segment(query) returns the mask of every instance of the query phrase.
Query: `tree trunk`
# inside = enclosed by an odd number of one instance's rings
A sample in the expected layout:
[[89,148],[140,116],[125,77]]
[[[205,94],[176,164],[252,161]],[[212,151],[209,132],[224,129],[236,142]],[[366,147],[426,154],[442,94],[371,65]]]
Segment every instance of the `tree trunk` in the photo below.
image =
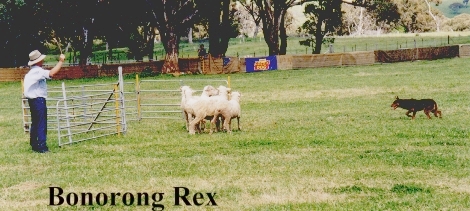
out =
[[145,46],[145,51],[148,57],[149,61],[153,61],[154,57],[153,48],[154,50],[154,41],[155,37],[154,28],[149,26],[148,27],[144,27],[145,31],[146,29],[145,37],[144,39],[146,43]]
[[287,37],[285,23],[285,16],[286,12],[285,12],[281,15],[279,32],[280,42],[280,46],[279,55],[286,55],[287,47]]
[[178,73],[180,72],[178,62],[178,53],[174,52],[169,52],[171,53],[166,53],[165,58],[165,60],[162,69],[162,73]]
[[107,46],[108,53],[108,57],[111,62],[112,60],[113,53],[112,50],[114,46],[114,45],[109,42],[108,41],[106,46]]
[[266,32],[265,30],[265,39],[269,49],[269,54],[270,56],[279,54],[279,37],[278,33],[279,31],[277,27],[276,28],[274,24],[270,24],[272,25],[266,28],[268,28]]
[[231,29],[230,16],[229,17],[230,11],[230,0],[223,0],[223,5],[222,10],[223,14],[222,15],[222,21],[221,25],[223,26],[223,31],[222,35],[220,39],[219,48],[219,55],[221,56],[225,56],[225,54],[228,48],[228,44],[230,40],[230,33]]
[[259,27],[259,23],[260,22],[256,23],[253,35],[253,38],[256,38],[258,34],[260,26]]
[[89,58],[92,54],[93,40],[94,36],[93,31],[91,25],[92,25],[92,21],[90,19],[90,26],[83,26],[83,36],[84,38],[82,42],[82,47],[80,51],[79,65],[81,66],[86,65]]
[[230,39],[230,20],[229,16],[230,12],[230,0],[223,0],[219,2],[221,3],[222,7],[215,5],[211,6],[211,9],[207,15],[209,24],[208,28],[209,40],[209,54],[215,57],[226,55],[225,54],[228,48],[228,44]]
[[319,19],[317,23],[316,23],[315,40],[315,47],[313,53],[314,54],[319,54],[321,53],[321,49],[324,36],[323,32],[322,31],[322,24],[323,20]]
[[357,33],[358,35],[362,35],[364,32],[364,23],[363,25],[364,19],[363,21],[364,17],[363,12],[364,12],[364,8],[362,7],[360,7],[360,10],[359,21]]
[[188,36],[188,43],[192,44],[193,42],[193,38],[192,34],[193,30],[191,26],[189,29]]
[[264,37],[269,49],[269,54],[270,56],[279,54],[279,19],[281,16],[280,6],[278,2],[274,1],[273,11],[267,2],[266,4],[266,0],[265,0],[263,5],[261,1],[257,1],[257,5],[259,8],[260,16],[263,22],[263,31]]
[[440,22],[439,17],[438,17],[432,13],[432,8],[430,2],[427,0],[425,0],[426,3],[428,8],[428,12],[435,22],[436,26],[436,31],[439,32],[440,32]]
[[178,57],[179,45],[178,47],[179,40],[179,36],[174,32],[174,28],[169,27],[171,28],[166,29],[169,31],[160,31],[162,42],[164,46],[166,53],[165,60],[162,69],[162,73],[179,73],[180,71],[178,61]]
[[208,24],[209,44],[209,48],[208,53],[212,55],[213,56],[217,56],[219,53],[219,40],[221,32],[220,27],[220,22],[219,18],[220,13],[217,13],[213,11],[211,11],[211,12],[208,16]]

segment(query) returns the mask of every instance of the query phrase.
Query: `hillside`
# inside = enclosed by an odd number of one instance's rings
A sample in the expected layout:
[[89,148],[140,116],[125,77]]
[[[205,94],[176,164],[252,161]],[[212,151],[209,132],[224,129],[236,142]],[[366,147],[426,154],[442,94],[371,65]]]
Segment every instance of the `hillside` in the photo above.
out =
[[459,9],[457,13],[453,11],[448,6],[454,3],[458,3],[462,4],[464,3],[460,0],[442,0],[442,4],[441,4],[435,8],[437,8],[441,11],[442,11],[445,16],[449,18],[452,18],[460,14],[465,13],[470,14],[470,6],[469,6]]

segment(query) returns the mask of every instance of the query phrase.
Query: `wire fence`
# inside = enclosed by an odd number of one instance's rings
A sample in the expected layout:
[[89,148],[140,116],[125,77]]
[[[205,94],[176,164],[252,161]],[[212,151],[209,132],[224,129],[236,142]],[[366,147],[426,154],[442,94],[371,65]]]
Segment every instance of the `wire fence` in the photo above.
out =
[[[441,36],[421,36],[417,34],[414,36],[383,36],[361,37],[329,37],[334,39],[334,43],[322,45],[321,53],[338,53],[362,51],[388,50],[392,50],[412,48],[438,47],[443,46],[465,44],[470,44],[470,36],[453,35]],[[232,38],[225,56],[238,57],[260,57],[269,55],[269,50],[266,43],[263,38]],[[128,50],[124,49],[113,50],[111,54],[107,51],[98,51],[93,53],[87,64],[101,65],[106,64],[135,63],[137,60],[130,58]],[[288,37],[286,55],[295,55],[312,54],[314,47],[301,45],[301,42],[312,37]],[[199,45],[202,44],[209,48],[208,40],[194,41],[193,43],[183,42],[179,43],[179,50],[178,54],[180,58],[196,58]],[[153,58],[144,57],[142,61],[152,61],[163,60],[166,54],[161,43],[156,43],[153,53]],[[78,65],[78,56],[70,52],[66,55],[67,59],[64,66],[71,66]],[[45,64],[51,66],[56,63],[52,62],[49,64]]]

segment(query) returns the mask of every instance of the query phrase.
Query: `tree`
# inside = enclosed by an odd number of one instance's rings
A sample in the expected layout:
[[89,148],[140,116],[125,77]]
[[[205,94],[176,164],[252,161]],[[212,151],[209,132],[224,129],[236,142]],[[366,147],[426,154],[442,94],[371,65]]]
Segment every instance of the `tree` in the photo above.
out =
[[434,21],[436,25],[436,31],[439,32],[440,30],[440,22],[441,22],[440,18],[436,15],[434,14],[433,9],[431,6],[431,3],[435,3],[436,7],[437,6],[441,3],[441,0],[424,0],[426,4],[428,9],[427,11],[430,16],[431,16]]
[[312,54],[319,54],[321,51],[321,45],[328,42],[332,42],[335,40],[323,39],[328,35],[332,35],[338,32],[341,27],[342,21],[342,13],[341,8],[342,0],[315,0],[317,1],[308,3],[305,7],[305,13],[308,19],[301,27],[304,30],[309,34],[313,35],[313,37],[301,43],[308,46],[313,45]]
[[[423,32],[432,31],[436,30],[436,22],[428,12],[429,10],[428,6],[424,0],[394,0],[398,8],[400,15],[400,20],[398,24],[402,26],[404,32]],[[433,14],[438,15],[438,11],[433,10]]]
[[470,14],[462,13],[464,14],[460,14],[451,19],[444,20],[442,26],[443,24],[443,30],[452,31],[469,31],[470,29]]
[[28,54],[33,50],[37,49],[43,53],[47,53],[47,50],[44,45],[44,41],[47,36],[48,30],[45,26],[46,18],[45,13],[36,13],[40,9],[45,9],[40,1],[31,1],[27,4],[23,1],[12,1],[14,0],[0,3],[0,27],[2,31],[0,34],[0,55],[2,59],[0,59],[0,67],[15,67],[27,65],[28,59]]
[[401,18],[396,5],[393,1],[389,0],[387,1],[377,1],[368,3],[364,6],[360,6],[349,4],[343,4],[342,9],[344,12],[343,19],[344,33],[361,35],[367,30],[375,30],[378,32],[383,31],[387,32],[391,31],[398,21]]
[[[293,6],[297,5],[301,5],[306,3],[315,4],[319,1],[316,0],[253,0],[258,8],[259,14],[263,24],[263,29],[264,37],[269,49],[269,55],[285,54],[287,46],[287,36],[285,32],[285,21],[287,10]],[[375,0],[342,0],[341,2],[347,3],[352,5],[361,6],[366,6],[374,4]],[[339,5],[338,9],[342,8]]]
[[193,19],[195,16],[197,11],[192,0],[146,0],[151,13],[153,16],[153,20],[149,23],[156,26],[160,34],[162,43],[166,52],[164,64],[162,69],[162,73],[175,73],[179,72],[178,58],[179,50],[179,44],[181,36],[187,35],[187,29],[193,25]]
[[[253,33],[251,37],[257,37],[259,30],[261,22],[261,17],[259,16],[259,12],[258,8],[255,3],[254,0],[240,0],[242,1],[238,1],[243,7],[244,8],[242,13],[242,16],[243,20],[248,20],[250,16],[253,24],[254,22],[255,27],[254,28]],[[248,25],[249,23],[244,22],[241,24]],[[248,14],[244,14],[245,11]]]
[[[292,6],[301,4],[303,1],[289,0],[254,0],[259,11],[259,16],[261,18],[263,25],[263,32],[265,40],[268,46],[269,51],[269,55],[274,55],[285,54],[287,46],[287,36],[285,32],[285,19],[287,11]],[[280,46],[283,46],[281,51]]]
[[214,0],[210,1],[206,0],[197,0],[197,8],[199,12],[199,17],[201,22],[207,22],[207,30],[209,37],[209,51],[208,53],[214,56],[224,56],[227,50],[230,38],[236,37],[238,35],[237,24],[234,14],[236,13],[236,7],[232,4],[231,0]]

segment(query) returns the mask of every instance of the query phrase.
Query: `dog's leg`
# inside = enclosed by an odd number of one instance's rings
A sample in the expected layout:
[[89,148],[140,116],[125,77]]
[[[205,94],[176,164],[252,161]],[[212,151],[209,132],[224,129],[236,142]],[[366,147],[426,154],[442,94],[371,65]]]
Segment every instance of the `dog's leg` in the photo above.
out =
[[412,120],[414,120],[415,119],[416,111],[413,111]]
[[437,103],[434,103],[434,109],[431,111],[433,112],[435,117],[438,117],[438,113],[439,114],[439,118],[442,118],[442,114],[440,110],[438,110],[438,108]]
[[424,109],[424,112],[428,118],[429,119],[431,119],[431,117],[429,113],[430,113],[430,110]]
[[411,117],[413,117],[409,114],[413,111],[409,110],[406,112],[406,116]]

